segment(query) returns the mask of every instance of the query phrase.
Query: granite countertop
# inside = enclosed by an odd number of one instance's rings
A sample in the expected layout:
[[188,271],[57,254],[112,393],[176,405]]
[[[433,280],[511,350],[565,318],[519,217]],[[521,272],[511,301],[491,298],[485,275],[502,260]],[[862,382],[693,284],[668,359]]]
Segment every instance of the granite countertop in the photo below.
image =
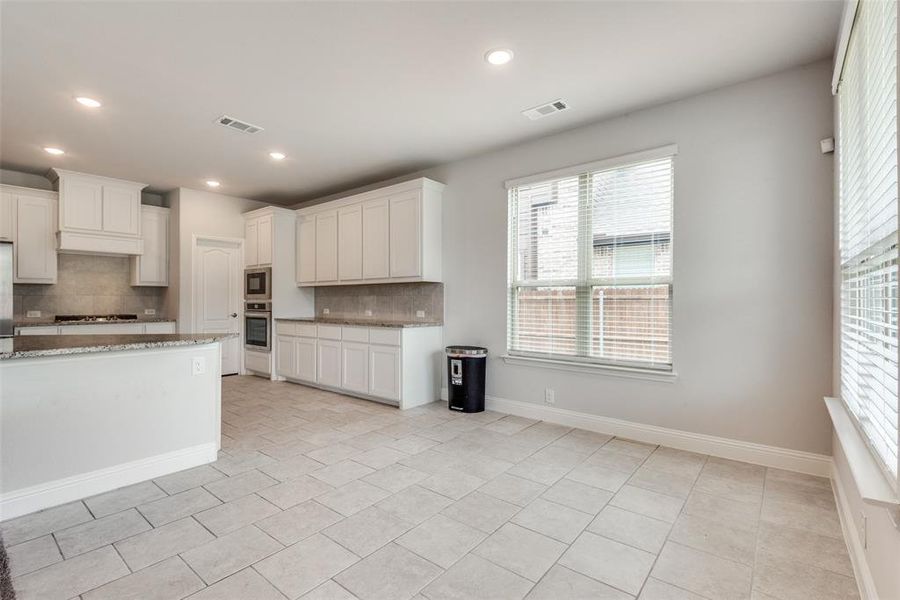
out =
[[92,335],[56,335],[18,336],[0,339],[0,360],[76,354],[132,350],[206,344],[237,336],[236,333],[199,333],[195,334],[140,334]]
[[302,322],[320,324],[341,325],[374,327],[397,328],[426,327],[442,327],[444,323],[427,321],[402,320],[378,318],[363,318],[310,317],[306,318],[276,318],[275,321],[283,321]]
[[159,317],[153,317],[149,318],[144,318],[110,321],[78,321],[56,322],[52,319],[46,318],[29,319],[25,318],[14,320],[14,327],[47,326],[67,326],[90,325],[119,324],[144,323],[169,322],[175,322],[175,319]]

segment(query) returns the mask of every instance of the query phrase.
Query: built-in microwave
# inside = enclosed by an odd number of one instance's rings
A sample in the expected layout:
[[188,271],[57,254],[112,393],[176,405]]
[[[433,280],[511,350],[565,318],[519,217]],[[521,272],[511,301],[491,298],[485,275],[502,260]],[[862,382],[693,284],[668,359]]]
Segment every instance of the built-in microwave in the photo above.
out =
[[244,297],[246,301],[267,301],[271,299],[272,271],[270,267],[262,268],[246,269],[244,277],[245,281],[244,292]]

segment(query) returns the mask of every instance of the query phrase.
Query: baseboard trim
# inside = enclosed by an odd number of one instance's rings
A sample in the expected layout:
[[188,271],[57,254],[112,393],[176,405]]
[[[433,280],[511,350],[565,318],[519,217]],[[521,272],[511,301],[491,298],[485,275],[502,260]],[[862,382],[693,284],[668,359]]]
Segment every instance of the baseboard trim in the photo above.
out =
[[844,538],[847,543],[849,555],[859,591],[861,600],[878,600],[877,590],[866,558],[865,551],[854,523],[851,507],[847,498],[846,488],[836,464],[832,460],[831,471],[831,476],[833,491],[836,498],[837,510]]
[[0,495],[0,522],[33,512],[84,498],[157,477],[215,461],[217,457],[217,443],[211,442],[70,477],[30,487],[17,490]]
[[[631,439],[755,464],[830,478],[832,461],[830,456],[708,435],[650,425],[548,406],[490,396],[486,396],[486,409],[527,418],[537,419],[559,424]],[[442,388],[441,399],[447,401],[447,388]]]

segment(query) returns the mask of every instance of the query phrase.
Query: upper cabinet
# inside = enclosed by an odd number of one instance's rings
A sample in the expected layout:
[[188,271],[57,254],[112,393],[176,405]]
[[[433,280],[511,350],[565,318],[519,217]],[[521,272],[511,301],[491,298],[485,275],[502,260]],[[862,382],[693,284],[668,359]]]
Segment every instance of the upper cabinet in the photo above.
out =
[[4,185],[0,187],[0,239],[13,242],[13,279],[14,283],[54,284],[57,280],[57,260],[55,235],[57,219],[57,196],[55,192]]
[[55,169],[51,171],[59,197],[59,252],[138,255],[143,253],[143,242],[141,236],[141,191],[147,184],[138,183],[63,170]]
[[169,286],[169,246],[170,212],[168,208],[143,205],[141,209],[141,226],[144,254],[131,258],[131,286]]
[[273,246],[274,242],[273,225],[273,218],[271,214],[262,214],[264,215],[245,216],[245,266],[249,268],[256,267],[271,266],[273,259]]
[[297,241],[297,286],[342,285],[397,282],[441,281],[441,204],[443,184],[423,178],[298,210]]

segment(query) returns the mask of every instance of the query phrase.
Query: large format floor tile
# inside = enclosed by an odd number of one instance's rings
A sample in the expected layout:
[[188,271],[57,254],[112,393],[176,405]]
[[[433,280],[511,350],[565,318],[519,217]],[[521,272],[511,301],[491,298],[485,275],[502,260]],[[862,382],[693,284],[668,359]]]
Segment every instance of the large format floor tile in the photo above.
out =
[[829,480],[496,413],[456,414],[440,402],[407,411],[307,387],[250,377],[223,378],[222,448],[215,462],[0,523],[20,600],[182,599],[199,600],[516,600],[527,597],[531,600],[833,600],[858,598]]

